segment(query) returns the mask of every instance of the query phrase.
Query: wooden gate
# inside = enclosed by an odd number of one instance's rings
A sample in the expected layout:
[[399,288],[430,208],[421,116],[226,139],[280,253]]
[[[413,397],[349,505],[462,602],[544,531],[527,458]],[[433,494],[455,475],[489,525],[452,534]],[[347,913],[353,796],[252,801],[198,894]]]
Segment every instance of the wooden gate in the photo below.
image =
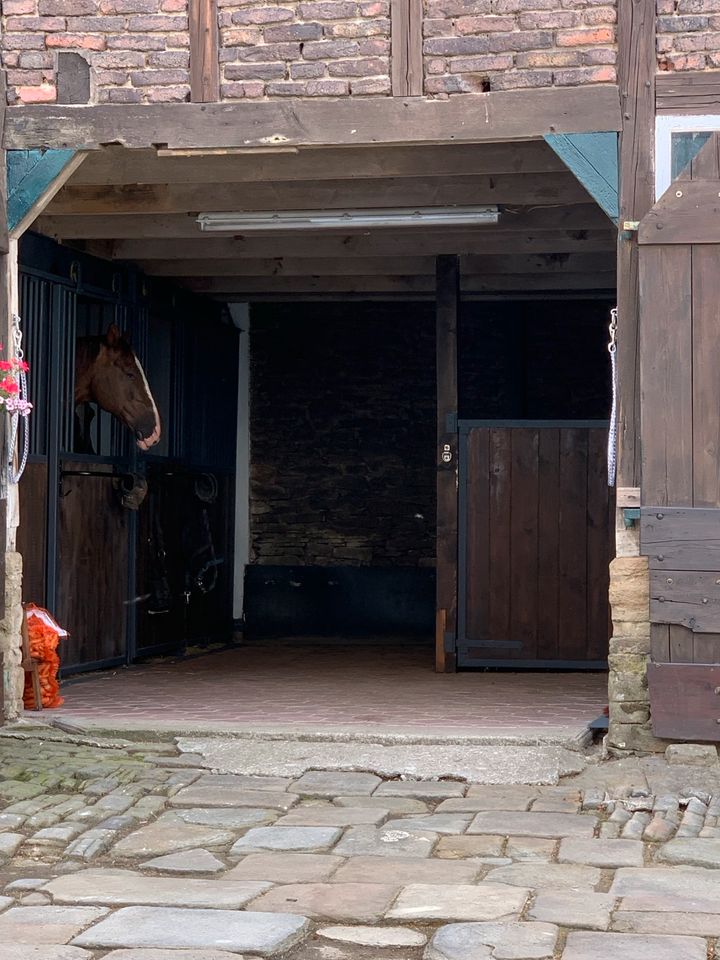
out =
[[610,501],[606,468],[607,423],[594,421],[460,421],[460,508],[458,628],[458,664],[464,666],[606,668],[609,635],[608,570],[612,540]]
[[648,671],[653,729],[657,736],[720,740],[720,466],[720,142],[715,134],[694,160],[682,173],[639,226],[642,424],[641,552],[649,557],[652,661]]

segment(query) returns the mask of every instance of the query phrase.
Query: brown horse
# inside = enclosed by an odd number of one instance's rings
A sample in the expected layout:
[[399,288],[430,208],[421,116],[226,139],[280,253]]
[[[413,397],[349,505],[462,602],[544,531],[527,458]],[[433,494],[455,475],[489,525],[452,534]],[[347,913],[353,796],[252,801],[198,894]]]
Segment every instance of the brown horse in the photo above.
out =
[[104,336],[78,338],[76,345],[75,372],[75,405],[92,402],[114,415],[134,432],[139,449],[148,450],[159,441],[161,434],[161,424],[160,417],[143,369],[128,340],[113,323]]

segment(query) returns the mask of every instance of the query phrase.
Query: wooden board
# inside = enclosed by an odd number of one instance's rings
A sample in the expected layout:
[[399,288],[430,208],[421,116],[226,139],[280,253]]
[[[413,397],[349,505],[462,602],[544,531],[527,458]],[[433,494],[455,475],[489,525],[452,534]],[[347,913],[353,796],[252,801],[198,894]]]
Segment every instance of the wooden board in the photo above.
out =
[[[654,86],[657,68],[655,27],[656,21],[655,0],[621,0],[618,5],[618,74],[621,93],[621,112],[623,119],[619,142],[620,168],[620,224],[641,219],[651,207],[654,199],[653,167],[654,119]],[[640,438],[640,371],[638,260],[637,243],[631,234],[620,233],[618,240],[617,294],[618,312],[618,485],[639,486],[641,469]]]
[[650,568],[656,570],[688,570],[712,572],[720,570],[720,509],[700,508],[676,508],[648,505],[641,508],[640,541],[641,552],[649,558]]
[[24,602],[32,601],[43,606],[47,605],[46,588],[47,501],[48,489],[46,461],[34,461],[28,463],[20,484],[20,525],[17,532],[17,548],[23,558],[22,597]]
[[657,113],[662,114],[700,115],[720,113],[720,75],[714,71],[660,72],[655,81]]
[[426,146],[376,146],[359,148],[291,149],[287,152],[244,154],[203,154],[191,156],[159,156],[155,150],[129,150],[119,147],[109,147],[93,152],[72,180],[75,185],[105,184],[110,185],[163,183],[228,183],[340,179],[353,175],[352,179],[426,176],[458,176],[511,173],[518,174],[563,172],[564,164],[542,140],[510,144],[495,143],[477,144],[450,143]]
[[695,664],[649,663],[648,668],[648,683],[652,706],[651,712],[653,733],[658,737],[699,741],[720,741],[720,673],[720,666]]
[[220,96],[218,20],[217,0],[189,0],[188,9],[190,44],[189,50],[190,58],[190,78],[191,100],[196,103],[218,101]]
[[391,83],[392,95],[396,97],[422,97],[424,76],[423,67],[423,0],[391,0],[390,6],[391,20]]
[[653,622],[680,625],[695,633],[720,633],[720,578],[716,572],[684,571],[670,569],[664,570],[652,569],[650,581],[650,615]]
[[95,150],[110,142],[140,149],[160,145],[172,148],[223,147],[269,147],[382,144],[504,141],[539,138],[548,133],[612,131],[621,129],[621,119],[618,88],[612,84],[454,96],[444,101],[419,98],[352,98],[313,102],[305,100],[210,104],[166,104],[63,106],[30,105],[7,108],[2,147],[8,149],[68,147]]
[[[457,627],[457,560],[458,538],[458,454],[457,431],[449,428],[448,419],[457,416],[458,403],[457,360],[457,330],[459,295],[459,269],[457,257],[443,257],[437,259],[436,304],[437,459],[436,610],[443,611],[444,635],[436,637],[436,670],[441,671],[453,670],[455,666],[455,650],[448,648],[448,641],[455,639]],[[447,463],[443,456],[446,447],[451,455]]]
[[642,220],[638,233],[639,244],[720,244],[720,180],[677,180]]

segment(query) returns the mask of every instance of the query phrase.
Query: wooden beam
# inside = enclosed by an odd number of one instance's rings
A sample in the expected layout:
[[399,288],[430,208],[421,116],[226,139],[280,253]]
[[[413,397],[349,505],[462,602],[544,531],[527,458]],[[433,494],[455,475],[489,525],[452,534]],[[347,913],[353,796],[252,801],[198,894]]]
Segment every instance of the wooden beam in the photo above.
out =
[[680,180],[674,182],[670,189],[662,196],[642,221],[638,233],[639,244],[720,244],[720,180],[698,180],[686,181]]
[[[430,276],[346,276],[288,277],[270,277],[208,277],[177,278],[180,284],[192,290],[219,298],[252,299],[255,294],[360,293],[394,293],[398,294],[433,293],[435,279]],[[524,292],[612,291],[615,284],[615,271],[608,273],[549,275],[544,274],[516,275],[489,275],[463,277],[461,285],[463,293]]]
[[442,629],[436,636],[436,671],[446,672],[455,670],[457,634],[458,505],[458,458],[459,452],[457,426],[458,404],[457,332],[460,285],[459,259],[450,255],[437,258],[436,291],[436,313],[437,461],[436,602],[436,608]]
[[[652,728],[655,736],[673,739],[716,742],[720,737],[720,727],[718,723],[718,695],[716,691],[720,685],[720,667],[711,664],[677,663],[649,663],[647,679],[652,703]],[[712,661],[718,660],[719,648]]]
[[616,224],[619,212],[619,190],[618,139],[616,133],[583,133],[581,134],[554,134],[546,135],[545,140],[605,212],[612,221]]
[[[133,214],[134,215],[44,216],[38,221],[37,230],[58,239],[128,239],[137,240],[150,237],[163,238],[190,238],[201,239],[202,235],[194,217],[186,214],[171,215]],[[608,219],[595,203],[564,206],[538,206],[531,208],[519,207],[501,211],[498,227],[502,231],[525,231],[559,229],[581,230],[606,228]],[[482,236],[492,237],[493,226],[488,225],[478,229]],[[408,237],[423,235],[414,228],[407,231]],[[337,234],[343,237],[350,235],[346,230]]]
[[[249,277],[386,276],[434,275],[435,257],[384,257],[345,257],[329,258],[309,257],[277,257],[270,259],[247,258],[219,260],[212,259],[190,260],[140,261],[140,268],[150,275],[180,277]],[[461,272],[480,276],[484,274],[530,275],[534,274],[611,273],[615,270],[615,252],[609,249],[605,255],[596,253],[576,254],[468,256],[461,258]]]
[[[493,228],[485,235],[481,229],[470,233],[384,232],[380,235],[320,236],[313,238],[312,253],[316,257],[346,259],[357,256],[435,256],[441,254],[495,254],[499,249],[509,254],[613,252],[616,242],[615,232],[608,230],[560,230],[538,231],[531,234]],[[308,253],[306,237],[286,235],[281,237],[202,237],[195,239],[168,239],[79,241],[75,244],[88,252],[107,259],[143,261],[194,260],[211,259],[215,261],[227,259],[301,257]]]
[[[620,228],[624,221],[640,221],[651,207],[654,199],[653,162],[654,87],[656,71],[655,24],[655,0],[618,0],[618,65],[623,123],[620,138]],[[622,486],[640,486],[640,405],[638,252],[636,240],[621,230],[618,241],[618,353],[618,456],[617,483]]]
[[548,133],[603,131],[620,129],[619,91],[615,85],[594,85],[586,87],[568,87],[454,96],[446,100],[415,98],[350,98],[327,101],[274,101],[210,104],[163,104],[60,106],[34,105],[7,107],[3,146],[8,149],[49,148],[97,149],[111,143],[136,148],[160,146],[176,149],[206,147],[332,146],[405,143],[482,142],[537,139]]
[[714,71],[698,71],[696,72],[675,72],[659,73],[655,79],[656,95],[656,109],[658,114],[705,115],[720,114],[720,75]]
[[7,151],[6,158],[8,193],[7,198],[7,222],[12,237],[19,237],[45,209],[72,174],[84,160],[85,154],[68,150],[31,151]]
[[391,0],[391,85],[392,95],[396,97],[420,97],[423,93],[423,39],[422,35],[423,19],[423,0]]
[[378,178],[417,176],[453,176],[513,173],[557,173],[565,170],[565,165],[543,141],[530,141],[511,144],[471,144],[455,143],[442,145],[309,149],[273,154],[220,155],[212,154],[192,157],[160,156],[153,150],[128,150],[121,147],[109,147],[93,152],[73,178],[73,185],[105,184],[110,185],[160,183],[248,183],[273,181]]
[[586,204],[588,199],[587,192],[568,172],[555,174],[518,176],[514,175],[444,178],[417,177],[369,180],[289,181],[279,183],[229,184],[160,184],[113,186],[66,186],[55,199],[50,214],[64,216],[183,213],[187,212],[334,209],[423,205],[492,204],[529,205],[553,202]]
[[191,100],[197,103],[213,102],[220,100],[219,59],[218,22],[217,0],[189,0],[188,9],[190,44],[189,52],[190,58],[190,78]]

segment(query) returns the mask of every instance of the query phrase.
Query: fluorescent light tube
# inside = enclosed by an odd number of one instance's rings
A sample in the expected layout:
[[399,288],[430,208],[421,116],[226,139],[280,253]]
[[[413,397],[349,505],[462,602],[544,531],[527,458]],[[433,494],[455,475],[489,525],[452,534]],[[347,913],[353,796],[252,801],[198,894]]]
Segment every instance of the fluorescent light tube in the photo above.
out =
[[385,208],[329,211],[325,210],[202,213],[197,216],[197,222],[203,232],[222,232],[251,233],[304,231],[322,231],[422,226],[427,227],[471,226],[497,223],[499,216],[497,206],[479,206],[398,208]]

